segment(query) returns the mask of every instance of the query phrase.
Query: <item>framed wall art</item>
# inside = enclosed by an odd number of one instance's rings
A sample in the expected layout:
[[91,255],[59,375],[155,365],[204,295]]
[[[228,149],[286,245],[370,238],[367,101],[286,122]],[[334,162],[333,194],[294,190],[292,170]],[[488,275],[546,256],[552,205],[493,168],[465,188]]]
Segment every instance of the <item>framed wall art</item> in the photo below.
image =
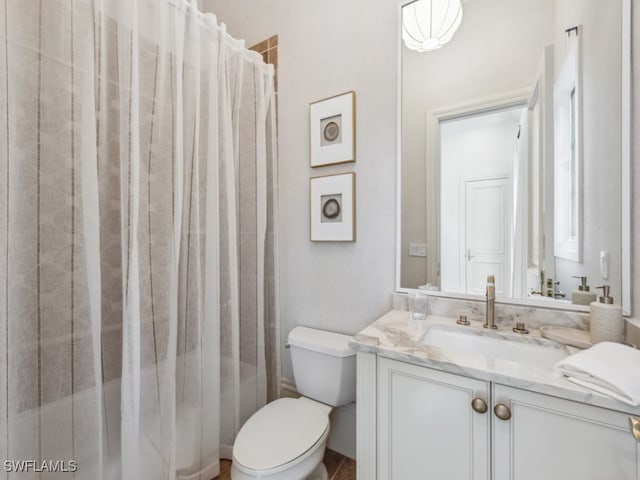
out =
[[355,241],[355,172],[316,177],[310,178],[310,237],[312,241]]
[[315,102],[310,104],[310,159],[311,167],[317,167],[355,161],[355,92],[351,91],[339,95]]

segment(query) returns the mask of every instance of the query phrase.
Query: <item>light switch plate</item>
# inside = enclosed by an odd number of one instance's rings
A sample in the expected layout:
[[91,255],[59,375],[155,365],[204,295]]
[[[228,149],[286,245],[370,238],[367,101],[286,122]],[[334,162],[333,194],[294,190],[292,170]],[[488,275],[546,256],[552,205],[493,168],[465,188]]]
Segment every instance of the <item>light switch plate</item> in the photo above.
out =
[[423,243],[410,243],[409,246],[409,256],[420,257],[426,257],[427,253],[427,245]]
[[604,280],[608,280],[609,276],[609,252],[607,251],[601,251],[600,254],[600,271],[601,275]]

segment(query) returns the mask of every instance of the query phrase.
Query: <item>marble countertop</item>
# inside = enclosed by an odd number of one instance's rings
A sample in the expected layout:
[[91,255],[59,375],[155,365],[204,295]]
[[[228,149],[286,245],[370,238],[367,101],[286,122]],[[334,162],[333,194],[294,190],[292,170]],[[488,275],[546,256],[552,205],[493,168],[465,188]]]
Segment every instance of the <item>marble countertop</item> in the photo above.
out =
[[[638,415],[640,415],[640,407],[633,407],[609,397],[576,385],[557,373],[552,366],[542,364],[520,363],[490,356],[420,344],[420,341],[430,326],[439,325],[468,329],[468,333],[483,335],[489,333],[482,326],[482,322],[472,320],[470,326],[458,327],[454,318],[437,315],[429,315],[425,321],[413,321],[409,319],[409,312],[402,310],[392,310],[356,335],[350,345],[356,351],[373,353],[380,356],[505,385]],[[538,330],[533,330],[527,335],[513,333],[510,326],[491,331],[493,335],[508,337],[516,342],[531,343],[543,343],[552,348],[565,348],[565,346],[541,337]],[[580,351],[573,347],[566,347],[570,354]]]

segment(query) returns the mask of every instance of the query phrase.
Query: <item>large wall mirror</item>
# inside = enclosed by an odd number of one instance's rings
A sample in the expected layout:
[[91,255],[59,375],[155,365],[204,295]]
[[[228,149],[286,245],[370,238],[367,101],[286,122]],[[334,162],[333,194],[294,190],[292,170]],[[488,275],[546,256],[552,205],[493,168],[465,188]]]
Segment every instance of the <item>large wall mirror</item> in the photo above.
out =
[[[465,297],[484,294],[487,275],[495,275],[497,293],[503,302],[542,304],[552,308],[586,309],[571,302],[583,276],[593,293],[598,285],[609,284],[616,303],[622,302],[626,313],[630,314],[630,59],[631,37],[630,0],[461,0],[462,20],[450,41],[436,50],[423,52],[410,49],[400,40],[400,105],[399,205],[397,285],[400,291],[425,285],[436,294]],[[401,6],[399,24],[410,8],[415,9],[415,1]]]

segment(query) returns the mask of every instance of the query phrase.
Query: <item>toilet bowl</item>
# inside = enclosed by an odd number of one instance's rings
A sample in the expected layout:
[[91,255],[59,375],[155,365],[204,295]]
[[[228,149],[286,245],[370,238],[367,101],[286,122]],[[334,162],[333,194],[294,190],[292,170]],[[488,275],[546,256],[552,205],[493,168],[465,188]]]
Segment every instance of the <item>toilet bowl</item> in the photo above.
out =
[[330,429],[329,416],[333,406],[340,406],[355,400],[355,352],[347,346],[352,337],[304,327],[296,327],[290,332],[288,342],[291,352],[293,370],[297,388],[304,396],[299,398],[281,398],[266,405],[251,416],[241,428],[234,443],[231,476],[233,480],[267,479],[272,480],[327,480],[327,472],[322,462]]
[[[257,412],[244,424],[237,437],[233,448],[232,479],[237,480],[262,479],[279,480],[308,479],[321,464],[329,432],[329,413],[332,408],[304,397],[298,399],[282,398],[268,404]],[[316,474],[318,480],[325,480],[326,476]]]

